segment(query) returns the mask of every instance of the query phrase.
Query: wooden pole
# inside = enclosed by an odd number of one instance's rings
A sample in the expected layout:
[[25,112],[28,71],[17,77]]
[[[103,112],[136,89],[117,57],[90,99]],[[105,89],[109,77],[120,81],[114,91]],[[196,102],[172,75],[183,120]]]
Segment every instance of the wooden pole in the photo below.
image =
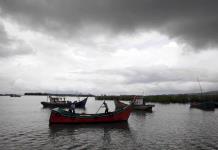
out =
[[102,105],[101,105],[96,113],[97,114],[100,109],[101,108],[103,104],[102,102]]

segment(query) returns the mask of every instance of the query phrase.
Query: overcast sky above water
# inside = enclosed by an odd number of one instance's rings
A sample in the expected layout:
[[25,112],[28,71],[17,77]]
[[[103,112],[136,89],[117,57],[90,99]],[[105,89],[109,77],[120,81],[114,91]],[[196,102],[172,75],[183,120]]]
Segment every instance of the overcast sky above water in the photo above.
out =
[[218,1],[214,0],[130,0],[91,0],[93,1],[82,0],[0,0],[0,93],[6,93],[15,92],[19,93],[28,92],[46,92],[53,91],[67,93],[76,91],[84,93],[103,94],[158,94],[181,93],[199,92],[199,86],[195,79],[199,78],[204,91],[214,90],[218,90],[218,72],[217,68],[218,64]]

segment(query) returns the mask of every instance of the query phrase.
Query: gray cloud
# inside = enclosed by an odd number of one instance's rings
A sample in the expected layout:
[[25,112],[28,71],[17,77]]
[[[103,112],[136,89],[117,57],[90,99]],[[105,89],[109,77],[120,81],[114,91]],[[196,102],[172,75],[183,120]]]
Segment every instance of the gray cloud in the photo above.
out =
[[218,79],[217,78],[218,72],[213,72],[200,68],[202,69],[196,68],[178,68],[180,67],[175,68],[171,68],[164,66],[155,66],[157,67],[143,68],[129,68],[128,71],[122,73],[126,78],[127,83],[130,84],[142,83],[144,84],[157,83],[176,82],[179,84],[179,83],[190,82],[197,82],[197,78],[200,78],[201,81],[207,83],[205,82],[218,83]]
[[13,37],[10,37],[6,32],[3,25],[0,22],[0,58],[3,57],[8,57],[18,55],[24,55],[33,53],[33,51],[31,47],[22,41],[17,39]]
[[[161,66],[146,67],[136,68],[138,67],[131,68],[127,68],[119,70],[115,69],[110,70],[110,69],[92,71],[70,72],[71,75],[78,75],[80,81],[84,81],[83,85],[89,82],[93,84],[101,90],[98,91],[111,90],[110,93],[120,93],[124,92],[128,93],[131,91],[138,92],[138,94],[142,94],[144,92],[151,94],[163,94],[182,93],[186,93],[199,92],[199,86],[197,80],[198,77],[202,85],[203,90],[206,91],[213,90],[218,88],[217,84],[218,82],[217,78],[218,72],[211,71],[204,69],[194,68],[188,68],[190,69],[185,68],[173,67],[169,67],[161,65]],[[112,86],[114,88],[108,88]],[[69,81],[69,79],[66,80]]]
[[[218,83],[218,78],[217,80],[218,73],[217,71],[213,71],[201,68],[192,67],[188,68],[174,67],[169,67],[162,65],[157,65],[159,66],[145,67],[131,67],[120,69],[104,69],[92,71],[78,71],[80,72],[72,71],[68,73],[72,75],[76,73],[79,77],[82,76],[99,76],[102,80],[106,79],[105,76],[109,76],[114,79],[119,78],[119,81],[109,81],[112,83],[116,82],[128,84],[136,84],[140,83],[145,84],[167,82],[197,82],[197,78],[198,79],[202,82],[213,83]],[[99,80],[99,78],[96,78],[96,80]]]
[[11,40],[8,36],[5,30],[3,25],[0,23],[0,45],[5,45],[10,44]]
[[49,32],[55,35],[70,36],[81,33],[87,28],[95,27],[97,28],[92,28],[92,32],[99,31],[99,30],[111,32],[115,34],[120,33],[131,33],[135,31],[146,30],[155,30],[165,34],[172,38],[176,39],[179,41],[187,43],[198,49],[213,47],[217,47],[218,37],[218,27],[217,29],[218,21],[218,8],[217,10],[218,1],[214,0],[209,1],[205,0],[163,0],[139,0],[135,1],[129,0],[94,0],[90,1],[84,0],[37,0],[31,1],[21,0],[17,1],[11,0],[0,0],[1,14],[2,16],[11,18],[21,23],[31,27],[37,30]]

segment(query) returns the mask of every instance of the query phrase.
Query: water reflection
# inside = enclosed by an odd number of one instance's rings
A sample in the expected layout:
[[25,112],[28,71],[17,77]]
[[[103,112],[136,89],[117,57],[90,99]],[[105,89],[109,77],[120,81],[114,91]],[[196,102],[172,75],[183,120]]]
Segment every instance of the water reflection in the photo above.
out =
[[110,129],[106,128],[104,128],[103,141],[103,146],[104,144],[107,148],[109,146],[111,142],[111,138]]
[[60,144],[64,142],[64,143],[72,148],[78,148],[80,149],[85,148],[87,149],[95,147],[95,149],[111,149],[119,147],[122,148],[128,149],[133,146],[135,146],[136,145],[132,143],[135,143],[134,136],[132,136],[131,130],[130,130],[128,122],[118,122],[116,123],[109,123],[87,124],[53,124],[49,126],[49,130],[50,142],[53,143],[55,142],[58,145],[62,145]]
[[148,114],[152,114],[153,113],[152,109],[151,111],[137,110],[135,110],[131,113],[133,113],[140,116],[143,115],[144,116]]
[[82,129],[102,129],[106,130],[121,129],[129,131],[129,126],[128,122],[116,122],[114,123],[104,123],[90,124],[92,123],[88,124],[53,124],[49,126],[50,131],[51,135],[57,132],[62,132],[64,131],[71,132],[75,130]]

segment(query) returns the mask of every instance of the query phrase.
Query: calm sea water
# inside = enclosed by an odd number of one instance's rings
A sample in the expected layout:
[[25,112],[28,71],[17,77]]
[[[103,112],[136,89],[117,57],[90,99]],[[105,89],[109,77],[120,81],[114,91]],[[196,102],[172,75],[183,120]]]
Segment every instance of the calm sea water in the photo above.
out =
[[[0,97],[0,150],[23,149],[62,149],[60,150],[67,149],[158,149],[156,150],[183,149],[185,150],[190,149],[196,150],[203,149],[218,149],[218,110],[210,112],[198,110],[199,109],[190,109],[189,105],[171,104],[166,105],[158,104],[154,104],[156,105],[152,113],[146,113],[142,111],[137,111],[132,113],[127,123],[99,124],[60,125],[55,125],[49,126],[49,122],[50,109],[43,109],[40,102],[46,100],[46,97],[36,96],[24,96],[20,98]],[[88,99],[86,110],[76,110],[79,112],[96,113],[96,112],[103,101],[95,101],[93,97]],[[114,109],[114,105],[112,101],[108,102],[111,111]],[[67,98],[70,100],[79,100],[76,98]]]

